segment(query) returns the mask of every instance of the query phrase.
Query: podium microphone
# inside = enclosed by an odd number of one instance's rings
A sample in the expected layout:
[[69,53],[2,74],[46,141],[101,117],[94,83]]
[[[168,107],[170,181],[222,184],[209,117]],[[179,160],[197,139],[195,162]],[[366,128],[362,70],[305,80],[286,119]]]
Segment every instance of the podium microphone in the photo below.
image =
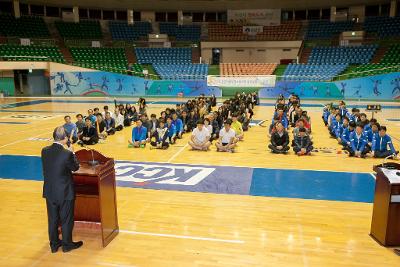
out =
[[93,160],[89,160],[88,163],[90,166],[94,166],[93,167],[98,165],[99,163],[99,161],[95,160],[94,161],[93,149],[90,148],[85,145],[87,144],[81,143],[81,147],[85,147],[84,148],[91,151],[92,159]]

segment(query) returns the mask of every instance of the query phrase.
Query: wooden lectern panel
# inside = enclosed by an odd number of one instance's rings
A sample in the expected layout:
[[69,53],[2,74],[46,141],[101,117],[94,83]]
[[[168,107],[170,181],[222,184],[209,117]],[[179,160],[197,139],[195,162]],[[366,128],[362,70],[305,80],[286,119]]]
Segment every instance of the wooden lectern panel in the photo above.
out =
[[[80,167],[78,171],[74,172],[73,176],[74,180],[76,195],[74,216],[76,221],[90,222],[95,223],[100,223],[102,236],[103,247],[107,246],[118,233],[119,230],[117,214],[115,172],[113,159],[104,156],[98,152],[93,150],[80,150],[75,154],[80,162]],[[93,160],[99,163],[96,165],[90,164]]]

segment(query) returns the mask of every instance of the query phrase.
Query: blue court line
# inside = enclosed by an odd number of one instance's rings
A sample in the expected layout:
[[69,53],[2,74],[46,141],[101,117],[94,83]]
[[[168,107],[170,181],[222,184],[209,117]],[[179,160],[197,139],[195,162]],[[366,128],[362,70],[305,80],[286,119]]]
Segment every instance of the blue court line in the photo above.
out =
[[20,102],[5,104],[0,105],[0,108],[4,109],[20,107],[24,106],[28,106],[33,105],[46,103],[50,100],[31,100],[33,101],[28,101]]
[[[239,194],[259,196],[341,201],[364,202],[371,203],[373,200],[375,180],[369,173],[359,173],[301,170],[291,170],[222,166],[195,165],[121,161],[117,161],[117,182],[118,186],[153,189],[232,194]],[[7,179],[30,180],[43,181],[40,157],[34,156],[0,155],[0,177]],[[202,171],[207,169],[212,171],[206,174],[197,183],[188,185],[166,182],[172,179],[177,182],[184,182],[193,177],[198,178]]]
[[0,120],[0,124],[30,124],[30,122],[1,122]]

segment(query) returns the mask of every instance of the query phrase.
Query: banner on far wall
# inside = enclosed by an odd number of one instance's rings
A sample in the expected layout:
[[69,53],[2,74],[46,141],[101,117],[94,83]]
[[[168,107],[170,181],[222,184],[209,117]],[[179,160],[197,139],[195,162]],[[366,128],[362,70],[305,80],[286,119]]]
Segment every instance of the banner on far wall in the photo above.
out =
[[380,100],[400,100],[400,72],[392,73],[373,76],[363,77],[353,79],[331,82],[298,82],[278,81],[274,87],[265,87],[259,90],[259,96],[262,98],[274,98],[282,94],[286,97],[293,93],[297,94],[302,98],[351,99]]
[[226,87],[253,87],[257,88],[264,87],[271,87],[275,86],[276,75],[263,75],[251,76],[247,75],[239,76],[225,76],[211,75],[207,75],[207,85],[211,86]]
[[207,85],[206,81],[172,81],[164,80],[160,81],[154,80],[148,80],[143,78],[107,72],[53,72],[50,76],[50,84],[52,95],[65,95],[96,96],[100,95],[107,96],[119,96],[175,96],[194,97],[203,94],[208,96],[213,95],[217,97],[221,97],[222,93],[221,89]]
[[235,24],[244,24],[249,23],[258,25],[269,26],[273,26],[280,25],[281,19],[281,9],[244,9],[242,10],[228,10],[227,15],[228,23]]
[[257,35],[258,33],[262,33],[263,31],[263,26],[243,26],[243,33],[250,35]]

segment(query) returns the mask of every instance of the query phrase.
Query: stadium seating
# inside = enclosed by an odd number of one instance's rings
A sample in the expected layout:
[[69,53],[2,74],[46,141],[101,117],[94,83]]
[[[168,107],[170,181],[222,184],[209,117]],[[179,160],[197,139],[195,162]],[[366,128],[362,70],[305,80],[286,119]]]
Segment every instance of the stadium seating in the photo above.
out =
[[148,34],[152,32],[152,27],[151,23],[147,22],[136,22],[132,25],[128,25],[127,22],[115,21],[110,21],[109,23],[109,27],[111,35],[113,40],[124,40],[133,41],[141,39],[139,38],[147,37]]
[[240,26],[229,25],[225,23],[209,23],[208,26],[208,39],[212,41],[246,41],[248,37],[248,35],[244,33],[243,32],[243,28],[244,27]]
[[164,34],[168,34],[169,36],[173,36],[179,41],[200,41],[201,29],[202,28],[198,25],[179,25],[175,23],[160,23],[159,25],[160,29],[160,33]]
[[71,54],[74,60],[74,64],[82,67],[91,68],[107,71],[121,73],[126,73],[128,63],[125,54],[125,50],[122,48],[97,48],[89,47],[87,48],[70,48]]
[[275,70],[277,66],[277,64],[273,63],[221,63],[220,66],[220,75],[272,75]]
[[329,39],[339,34],[344,31],[349,31],[353,29],[354,22],[350,21],[332,22],[331,22],[327,20],[320,20],[316,21],[310,21],[308,27],[307,33],[306,35],[306,39]]
[[155,63],[160,64],[190,64],[192,59],[192,54],[190,48],[135,48],[136,58],[137,56],[137,62],[141,64],[151,64]]
[[353,67],[347,74],[347,78],[352,78],[376,75],[394,72],[400,72],[400,64],[394,63],[376,63],[374,64],[365,64]]
[[297,21],[293,21],[295,22],[287,22],[277,26],[264,26],[263,28],[263,32],[256,35],[256,40],[270,40],[277,41],[292,40],[296,40],[298,35],[298,33],[301,27],[301,23]]
[[100,25],[98,21],[91,21],[82,21],[78,23],[58,21],[54,22],[61,36],[65,39],[102,39],[102,33]]
[[395,63],[400,64],[400,44],[393,44],[385,54],[381,61],[381,63]]
[[3,58],[3,60],[12,61],[49,61],[63,63],[64,59],[60,51],[57,47],[32,46],[25,46],[10,44],[2,44],[0,47],[0,58]]
[[400,17],[367,17],[364,23],[364,30],[368,33],[376,33],[379,37],[383,38],[396,36],[400,36]]
[[23,16],[23,17],[17,19],[13,16],[9,14],[0,14],[0,36],[10,36],[30,38],[42,38],[49,37],[49,32],[44,20],[40,17]]
[[284,73],[282,80],[291,81],[328,81],[341,73],[347,68],[348,64],[335,64],[337,65],[331,64],[317,65],[309,64],[289,64]]
[[155,70],[162,80],[205,80],[207,76],[208,72],[208,64],[152,64]]
[[308,64],[368,64],[373,57],[378,45],[372,44],[374,45],[349,46],[333,47],[317,47],[313,48],[308,60]]

